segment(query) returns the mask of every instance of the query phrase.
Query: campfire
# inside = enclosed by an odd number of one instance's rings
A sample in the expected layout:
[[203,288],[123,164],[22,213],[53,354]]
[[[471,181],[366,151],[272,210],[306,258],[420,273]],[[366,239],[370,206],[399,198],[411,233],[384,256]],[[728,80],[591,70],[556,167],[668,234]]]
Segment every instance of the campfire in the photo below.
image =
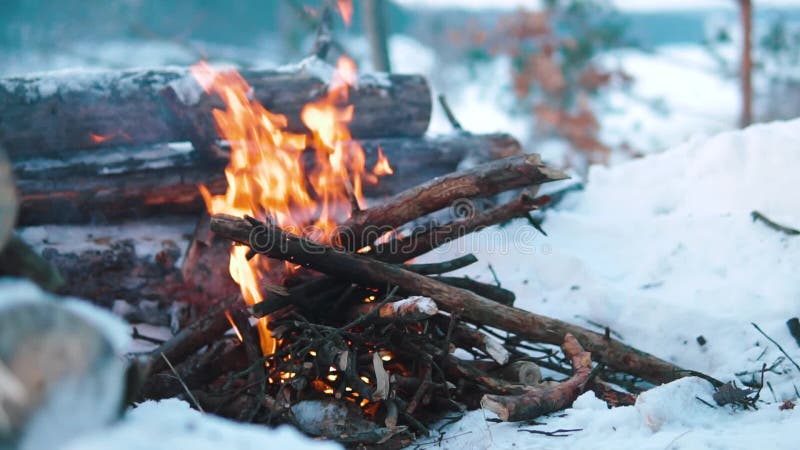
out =
[[[149,298],[163,310],[183,304],[195,317],[176,321],[176,334],[149,353],[132,359],[141,374],[135,401],[181,396],[200,410],[264,425],[291,423],[306,433],[353,445],[404,446],[429,433],[432,425],[447,415],[483,406],[507,421],[529,420],[567,407],[584,391],[593,390],[611,406],[631,404],[643,383],[662,383],[682,376],[679,368],[602,334],[514,307],[515,293],[496,285],[448,274],[478,261],[471,253],[444,261],[420,263],[415,260],[447,243],[490,226],[521,218],[538,225],[529,214],[553,200],[539,193],[539,185],[567,178],[565,174],[544,165],[537,154],[525,154],[509,135],[474,135],[460,130],[450,137],[422,137],[430,118],[431,96],[425,78],[405,75],[358,75],[354,62],[344,57],[332,68],[313,57],[290,71],[236,72],[198,63],[188,72],[140,71],[102,74],[77,87],[56,79],[6,80],[10,96],[20,96],[5,139],[19,183],[22,224],[149,218],[164,213],[194,213],[201,217],[179,268],[180,250],[165,247],[154,262],[136,257],[131,243],[114,246],[107,253],[73,254],[50,252],[46,257],[67,276],[63,291],[97,301]],[[192,154],[181,153],[171,141],[190,141]],[[59,86],[51,96],[37,84]],[[35,131],[21,122],[37,117]],[[477,163],[457,171],[464,159]],[[61,107],[63,101],[83,109]]]

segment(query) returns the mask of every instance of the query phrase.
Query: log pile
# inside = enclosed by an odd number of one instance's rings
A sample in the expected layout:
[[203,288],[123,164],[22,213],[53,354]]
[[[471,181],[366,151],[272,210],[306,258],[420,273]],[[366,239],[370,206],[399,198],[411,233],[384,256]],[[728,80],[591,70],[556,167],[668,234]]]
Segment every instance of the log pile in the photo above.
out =
[[[543,201],[534,195],[539,184],[564,178],[563,174],[542,164],[537,155],[520,155],[478,166],[429,181],[395,195],[376,207],[355,211],[329,246],[287,232],[268,221],[223,215],[211,216],[210,229],[216,236],[250,247],[250,255],[289,262],[301,268],[282,280],[284,288],[265,292],[265,300],[247,309],[236,295],[225,300],[194,324],[149,355],[149,376],[140,394],[143,399],[187,395],[201,408],[242,420],[267,423],[291,423],[307,433],[354,445],[405,446],[429,432],[429,427],[444,414],[483,406],[509,422],[527,420],[568,407],[584,391],[593,390],[612,405],[631,404],[635,396],[607,382],[633,378],[659,384],[683,376],[680,368],[599,333],[513,307],[514,294],[496,286],[444,274],[477,262],[472,254],[439,263],[413,264],[408,261],[453,239],[534,210]],[[374,244],[385,229],[400,230],[448,207],[460,211],[465,203],[472,206],[443,225],[425,227],[407,236],[398,233],[381,245]],[[262,355],[257,331],[247,318],[266,318],[270,334],[279,341],[276,352]],[[520,192],[504,203],[480,207],[480,201],[507,191]],[[222,337],[234,323],[237,336]],[[543,368],[550,376],[542,380]]]
[[[205,93],[185,69],[144,70],[61,73],[0,79],[0,102],[3,106],[3,119],[0,123],[0,141],[10,156],[20,196],[19,225],[57,223],[98,223],[173,214],[199,214],[204,208],[197,184],[206,185],[213,194],[225,188],[224,168],[227,163],[226,143],[219,141],[211,113],[214,108],[224,108],[219,97]],[[436,176],[452,172],[464,161],[483,162],[521,153],[520,144],[508,134],[473,135],[461,132],[440,137],[422,137],[429,125],[432,108],[430,89],[423,76],[375,74],[360,77],[349,99],[356,113],[349,126],[352,136],[364,149],[368,168],[376,163],[379,149],[392,161],[394,173],[364,186],[365,194],[374,197],[394,194]],[[333,68],[312,57],[299,65],[276,71],[251,71],[241,73],[253,88],[253,95],[270,111],[287,116],[289,131],[306,132],[299,116],[303,106],[324,96]],[[308,149],[307,168],[313,171],[314,159]]]

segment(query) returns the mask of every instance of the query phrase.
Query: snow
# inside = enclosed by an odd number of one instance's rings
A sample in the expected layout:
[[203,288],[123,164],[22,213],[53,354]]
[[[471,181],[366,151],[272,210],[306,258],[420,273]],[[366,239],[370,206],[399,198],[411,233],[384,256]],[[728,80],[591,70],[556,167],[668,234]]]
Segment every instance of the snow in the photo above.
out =
[[191,449],[196,450],[259,450],[267,448],[302,450],[307,449],[316,449],[321,450],[342,448],[335,443],[316,441],[306,437],[291,427],[287,426],[271,429],[261,425],[250,425],[238,423],[193,410],[187,403],[174,399],[157,402],[151,401],[144,403],[129,411],[120,422],[107,430],[82,437],[66,445],[62,450],[107,450],[112,448],[120,450],[136,450],[140,449],[159,450]]
[[[668,151],[611,167],[592,167],[585,191],[569,194],[559,208],[548,212],[544,226],[549,236],[534,235],[524,221],[485,230],[423,259],[436,261],[468,250],[475,253],[480,262],[457,273],[492,282],[487,263],[492,265],[504,287],[517,293],[517,306],[591,328],[594,322],[610,327],[624,342],[687,368],[698,370],[722,380],[735,380],[737,372],[758,372],[763,364],[777,363],[776,370],[765,375],[772,389],[763,389],[759,411],[752,412],[708,407],[694,397],[700,397],[712,404],[710,384],[698,379],[683,379],[649,391],[632,407],[608,410],[588,393],[563,417],[558,415],[540,419],[542,430],[582,428],[566,439],[519,434],[518,425],[486,423],[482,411],[476,411],[448,429],[442,448],[519,448],[704,448],[795,448],[790,434],[800,423],[798,412],[777,409],[783,400],[797,399],[795,388],[800,385],[800,374],[782,354],[750,325],[754,321],[798,361],[800,352],[784,322],[799,313],[800,285],[794,282],[800,269],[800,239],[784,235],[750,219],[753,209],[789,226],[800,227],[800,201],[794,185],[796,167],[800,165],[800,120],[758,126],[690,141]],[[695,339],[702,335],[708,343],[701,345]]]

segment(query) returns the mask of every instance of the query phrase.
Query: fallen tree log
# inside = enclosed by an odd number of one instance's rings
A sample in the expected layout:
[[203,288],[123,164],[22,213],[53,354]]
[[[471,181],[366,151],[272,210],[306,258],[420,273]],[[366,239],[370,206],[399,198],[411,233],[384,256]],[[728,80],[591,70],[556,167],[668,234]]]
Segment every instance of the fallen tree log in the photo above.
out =
[[[140,147],[116,147],[92,151],[75,152],[62,158],[42,158],[20,159],[13,164],[20,196],[20,225],[32,225],[46,223],[76,223],[144,217],[161,214],[195,214],[205,209],[197,184],[207,185],[212,193],[223,193],[226,185],[224,174],[227,159],[201,157],[187,144],[159,144]],[[392,138],[359,140],[365,151],[367,168],[377,163],[379,147],[389,160],[395,173],[380,177],[377,183],[366,183],[363,188],[367,196],[377,196],[396,193],[429,179],[456,170],[460,162],[467,158],[483,162],[522,152],[519,143],[506,134],[460,135],[418,138]],[[307,158],[308,165],[313,165],[315,158]]]
[[365,256],[346,252],[286,233],[278,227],[225,215],[214,215],[211,220],[211,229],[218,235],[249,246],[258,252],[273,258],[289,261],[327,274],[342,280],[348,280],[368,286],[384,287],[388,284],[397,286],[402,290],[432,298],[442,310],[457,314],[462,319],[511,332],[525,339],[557,345],[562,343],[565,335],[569,333],[579,339],[598,361],[614,369],[638,376],[653,383],[663,383],[682,377],[684,372],[679,367],[617,341],[578,326],[523,310],[499,304],[469,291],[453,287],[428,277],[405,270],[401,267],[381,262]]
[[[109,71],[64,71],[31,76],[3,78],[0,82],[0,102],[3,119],[0,123],[0,136],[11,157],[53,155],[70,149],[185,141],[192,140],[185,123],[171,111],[162,91],[172,87],[184,105],[188,116],[214,130],[210,112],[214,108],[223,108],[220,98],[205,94],[186,68],[168,69]],[[422,136],[428,127],[432,105],[430,89],[424,77],[416,75],[375,74],[361,76],[349,99],[355,112],[350,128],[352,135],[358,138],[386,136]],[[308,103],[326,96],[328,79],[333,69],[319,61],[308,60],[293,69],[279,70],[240,71],[253,88],[254,97],[272,112],[287,115],[289,131],[306,131],[300,119],[300,111]]]
[[502,421],[516,421],[531,420],[537,417],[567,408],[584,392],[591,370],[591,355],[583,349],[574,336],[569,333],[565,335],[562,347],[573,368],[573,373],[570,378],[554,386],[517,395],[498,395],[486,394],[481,400],[481,406],[495,413]]

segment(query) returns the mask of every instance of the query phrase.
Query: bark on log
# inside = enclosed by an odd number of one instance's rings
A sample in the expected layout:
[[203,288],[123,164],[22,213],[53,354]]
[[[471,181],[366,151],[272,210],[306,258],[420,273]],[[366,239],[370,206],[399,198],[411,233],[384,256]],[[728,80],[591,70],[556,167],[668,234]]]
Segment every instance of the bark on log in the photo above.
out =
[[513,189],[536,185],[567,178],[563,172],[549,168],[543,164],[538,154],[529,154],[510,157],[477,166],[470,169],[439,177],[414,187],[394,196],[381,204],[358,212],[341,225],[340,241],[343,247],[355,251],[370,244],[385,233],[411,221],[452,205],[455,201],[488,196]]
[[368,303],[355,306],[349,311],[348,315],[351,320],[372,313],[375,309],[379,309],[375,318],[376,321],[385,322],[397,321],[402,322],[418,322],[431,317],[438,313],[438,309],[434,301],[426,297],[416,296],[394,302],[392,302],[381,305],[374,303]]
[[[205,94],[186,69],[125,70],[127,71],[63,72],[0,79],[0,102],[3,118],[0,124],[0,135],[12,159],[22,156],[52,155],[69,149],[166,142],[188,141],[187,127],[172,114],[160,92],[171,86],[183,99],[189,115],[199,117],[213,129],[210,110],[223,107],[221,99]],[[349,99],[355,113],[350,128],[352,135],[359,138],[386,136],[421,136],[428,128],[432,102],[429,86],[423,76],[374,74],[361,76]],[[326,95],[327,83],[319,75],[331,73],[329,67],[318,61],[307,61],[292,71],[268,70],[240,72],[253,88],[255,97],[270,111],[287,116],[290,131],[306,131],[299,117],[303,106]]]
[[[20,225],[33,225],[47,223],[76,223],[144,217],[161,214],[195,214],[205,209],[197,184],[206,185],[212,193],[222,193],[225,189],[224,169],[228,161],[220,158],[203,157],[186,144],[161,144],[141,147],[117,147],[92,151],[74,152],[63,158],[18,159],[14,165],[20,197]],[[371,139],[358,141],[365,150],[367,167],[372,167],[377,161],[379,147],[389,160],[395,174],[380,177],[377,184],[364,184],[365,195],[376,196],[396,193],[434,177],[455,171],[463,159],[486,161],[521,152],[519,144],[514,138],[504,134],[485,135]]]
[[0,250],[1,252],[11,236],[17,219],[18,205],[17,193],[12,172],[12,166],[2,147],[0,147]]
[[531,211],[537,208],[537,204],[532,193],[524,192],[511,201],[482,212],[475,211],[475,205],[465,202],[461,205],[454,207],[465,206],[464,217],[443,225],[430,227],[423,227],[425,231],[389,241],[375,246],[370,254],[383,261],[398,263],[423,255],[438,247],[476,231],[517,218],[524,217]]
[[614,369],[638,376],[654,383],[664,383],[681,377],[683,372],[679,367],[602,335],[571,324],[523,310],[499,304],[471,292],[453,287],[428,277],[405,270],[401,267],[384,263],[362,255],[349,253],[291,235],[276,227],[262,224],[257,228],[249,221],[226,215],[214,215],[211,220],[212,231],[224,237],[243,244],[253,246],[255,251],[277,259],[286,260],[333,276],[342,280],[348,280],[370,286],[384,287],[388,284],[396,285],[402,289],[432,298],[442,310],[458,314],[461,319],[502,329],[532,341],[560,345],[567,333],[574,335],[601,362]]
[[520,395],[496,395],[486,394],[481,401],[481,406],[495,413],[502,421],[516,421],[531,420],[543,415],[564,409],[570,406],[585,389],[591,370],[591,355],[583,349],[573,335],[567,334],[564,338],[563,349],[566,356],[570,358],[573,369],[573,376],[555,386],[546,388],[540,391],[527,392]]

